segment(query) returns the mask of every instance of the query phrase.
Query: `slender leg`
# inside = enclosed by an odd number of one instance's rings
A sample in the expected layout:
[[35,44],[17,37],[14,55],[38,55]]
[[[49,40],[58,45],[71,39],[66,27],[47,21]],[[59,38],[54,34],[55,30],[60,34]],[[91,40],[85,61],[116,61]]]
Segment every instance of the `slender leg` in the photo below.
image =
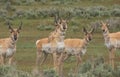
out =
[[1,56],[0,58],[0,66],[1,64]]
[[110,64],[113,68],[114,70],[114,64],[115,52],[115,48],[112,48],[109,52],[109,62]]
[[13,57],[10,57],[9,60],[9,65],[13,64],[12,63]]
[[[42,59],[43,53],[42,51],[38,49],[37,51],[36,58],[36,62],[35,69],[33,71],[33,75],[36,77],[37,76],[41,76],[42,77],[43,73],[42,75],[41,66],[40,62],[41,64],[40,60]],[[39,65],[40,65],[40,66],[39,67]]]
[[109,64],[112,65],[111,61],[112,57],[111,59],[112,53],[111,49],[109,52]]
[[36,62],[36,68],[38,68],[40,63],[40,58],[42,57],[43,53],[42,51],[37,51],[37,55]]
[[76,65],[75,74],[79,73],[78,72],[79,65],[82,61],[81,56],[80,55],[76,55],[77,64]]
[[4,65],[5,63],[5,59],[1,54],[1,64]]
[[64,55],[63,53],[55,55],[57,56],[56,59],[56,71],[59,76],[59,77],[63,77],[63,65],[64,59],[63,61],[64,57],[63,59]]
[[111,59],[111,63],[114,70],[114,63],[115,53],[115,49],[113,47],[111,54],[112,52]]
[[60,77],[63,77],[63,70],[64,58],[65,57],[64,53],[61,53],[60,57],[59,58],[59,71]]
[[45,61],[47,58],[48,54],[46,53],[44,53],[44,55],[40,65],[42,65]]
[[63,69],[64,61],[69,58],[67,57],[70,57],[70,55],[63,53],[62,52],[58,58],[58,72],[60,73],[58,73],[60,77],[63,77]]
[[71,55],[69,54],[65,54],[65,58],[64,56],[63,61],[67,60]]
[[53,60],[55,72],[57,69],[57,54],[55,53],[53,53]]
[[57,74],[60,76],[59,69],[60,71],[60,68],[59,63],[60,65],[59,59],[60,55],[56,53],[53,53],[54,66],[54,68]]

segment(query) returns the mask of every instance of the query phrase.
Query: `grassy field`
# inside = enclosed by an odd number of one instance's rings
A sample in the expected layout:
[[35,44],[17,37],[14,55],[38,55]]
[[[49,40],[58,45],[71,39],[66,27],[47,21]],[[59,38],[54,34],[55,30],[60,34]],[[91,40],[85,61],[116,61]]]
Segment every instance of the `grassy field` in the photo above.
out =
[[[31,15],[28,15],[30,14],[21,17],[9,18],[15,15],[14,14],[19,10],[22,10],[23,12],[31,10],[35,10],[36,11],[38,9],[44,10],[48,10],[52,8],[58,9],[62,9],[61,12],[61,13],[63,12],[63,8],[65,9],[69,8],[68,9],[71,13],[74,13],[73,8],[81,8],[88,9],[86,8],[101,6],[106,8],[110,11],[114,9],[113,7],[118,7],[117,10],[119,10],[119,12],[117,14],[104,16],[105,15],[101,16],[83,17],[80,17],[80,15],[77,16],[77,14],[73,15],[70,20],[68,24],[68,29],[66,34],[66,38],[83,38],[83,36],[82,27],[84,26],[88,28],[90,28],[91,23],[94,22],[108,19],[113,18],[120,18],[120,2],[119,0],[69,0],[35,0],[39,2],[35,2],[34,0],[27,0],[28,1],[27,3],[26,0],[25,0],[18,1],[20,0],[13,1],[15,0],[11,0],[12,2],[10,6],[12,7],[9,7],[16,10],[8,10],[4,13],[9,17],[1,16],[0,17],[0,38],[5,38],[9,36],[9,32],[8,28],[5,23],[7,19],[11,19],[11,22],[13,23],[13,27],[18,27],[18,26],[21,20],[23,23],[23,24],[19,39],[17,43],[17,51],[15,55],[15,62],[18,67],[18,69],[25,71],[31,72],[33,69],[35,65],[36,53],[35,43],[37,39],[42,39],[40,38],[48,37],[49,33],[54,30],[54,18],[49,16],[43,16],[42,18],[42,14],[38,17],[30,16],[35,13],[33,11]],[[95,32],[93,36],[93,39],[88,46],[87,52],[83,57],[83,62],[87,60],[89,58],[94,58],[102,56],[103,57],[107,60],[108,58],[108,51],[104,44],[104,40],[100,28],[98,28],[99,32]],[[64,68],[67,73],[70,69],[74,68],[75,64],[75,59],[76,58],[72,57],[67,61],[65,63]],[[51,56],[49,59],[47,59],[43,66],[43,68],[47,69],[53,67],[52,60]],[[0,8],[2,11],[0,11],[0,13],[1,15],[3,11],[7,5],[6,0],[1,0],[0,4]],[[116,56],[118,57],[120,56],[120,52],[116,52]],[[45,28],[42,26],[51,26],[46,28]],[[120,29],[116,29],[113,31],[119,31]],[[119,65],[118,60],[116,64],[117,65]],[[61,14],[62,18],[63,17],[65,16]],[[43,15],[46,13],[46,14],[48,13],[44,12]]]

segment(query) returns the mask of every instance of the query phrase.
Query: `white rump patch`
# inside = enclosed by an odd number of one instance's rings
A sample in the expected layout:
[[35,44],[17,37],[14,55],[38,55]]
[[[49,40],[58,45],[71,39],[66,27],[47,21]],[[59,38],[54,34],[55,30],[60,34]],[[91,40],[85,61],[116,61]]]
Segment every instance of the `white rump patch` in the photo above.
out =
[[37,40],[36,42],[36,46],[37,45],[40,40]]
[[66,51],[68,55],[69,54],[74,55],[79,54],[84,55],[86,52],[86,48],[81,48],[83,49],[77,48],[66,47],[65,53]]

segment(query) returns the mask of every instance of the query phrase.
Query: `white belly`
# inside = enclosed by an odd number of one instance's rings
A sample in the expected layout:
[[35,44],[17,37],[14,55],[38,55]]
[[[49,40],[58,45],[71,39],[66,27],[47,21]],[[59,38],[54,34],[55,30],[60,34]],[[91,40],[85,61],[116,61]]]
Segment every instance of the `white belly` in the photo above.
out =
[[0,46],[0,56],[2,53],[2,49],[3,51],[1,44]]
[[106,44],[107,48],[116,47],[116,41],[110,41],[112,40],[108,41],[105,41],[105,46]]
[[119,48],[120,48],[120,40],[116,42],[116,47]]
[[79,54],[84,55],[86,53],[86,49],[84,47],[83,49],[79,48],[74,48],[66,47],[65,52],[66,50],[67,54],[75,55]]
[[52,49],[51,51],[52,47],[50,43],[48,44],[46,44],[42,46],[42,51],[48,53],[52,53]]
[[85,48],[81,50],[83,56],[86,52],[86,49]]
[[77,48],[67,47],[66,46],[65,52],[66,50],[67,54],[74,55],[79,54],[80,50],[79,52]]
[[64,51],[65,47],[65,46],[64,42],[58,42],[57,45],[57,52],[60,53]]
[[108,48],[115,47],[116,48],[120,48],[120,41],[118,40],[115,41],[105,42],[105,44],[107,47]]
[[13,47],[14,48],[3,47],[1,44],[0,46],[0,55],[4,55],[6,57],[11,57],[16,51],[16,46],[15,48]]
[[10,57],[11,56],[15,53],[15,49],[9,48],[6,50],[6,57]]
[[52,43],[46,44],[45,43],[42,47],[42,51],[48,53],[52,53],[56,52],[60,53],[63,52],[65,47],[64,42],[58,42],[56,46],[53,47],[51,44]]

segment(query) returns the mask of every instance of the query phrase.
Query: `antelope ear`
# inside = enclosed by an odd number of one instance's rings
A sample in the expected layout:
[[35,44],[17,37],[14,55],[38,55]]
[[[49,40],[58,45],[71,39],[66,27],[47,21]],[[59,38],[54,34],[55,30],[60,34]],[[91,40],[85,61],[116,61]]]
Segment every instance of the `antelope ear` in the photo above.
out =
[[61,17],[58,22],[60,25],[62,23],[63,19]]
[[59,25],[58,24],[58,20],[54,20],[55,26]]
[[109,23],[106,24],[109,28],[110,24]]
[[67,25],[70,21],[71,20],[66,20]]
[[88,33],[85,27],[83,27],[83,31],[85,34],[86,35]]
[[66,19],[64,21],[67,23],[70,21]]

